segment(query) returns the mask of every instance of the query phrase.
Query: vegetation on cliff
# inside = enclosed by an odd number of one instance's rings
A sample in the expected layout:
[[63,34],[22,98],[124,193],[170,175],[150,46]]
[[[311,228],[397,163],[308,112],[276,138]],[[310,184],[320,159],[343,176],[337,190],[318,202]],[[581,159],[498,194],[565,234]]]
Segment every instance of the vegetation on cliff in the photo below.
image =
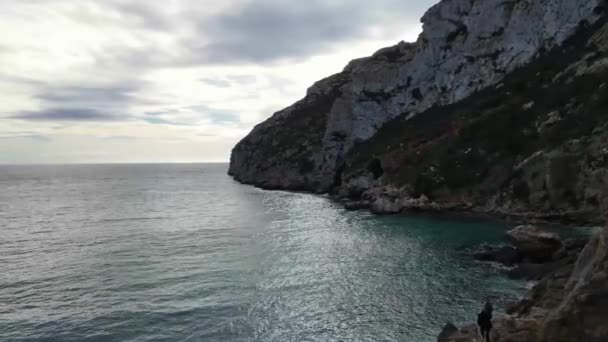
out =
[[378,195],[368,196],[372,188],[398,188],[397,198],[424,196],[443,209],[455,208],[577,222],[599,223],[606,199],[608,176],[608,86],[606,82],[608,74],[608,26],[602,22],[582,28],[561,47],[546,52],[534,62],[511,73],[499,85],[485,89],[456,104],[435,107],[409,120],[399,117],[388,123],[372,138],[355,146],[346,158],[335,193],[356,200],[376,201]]

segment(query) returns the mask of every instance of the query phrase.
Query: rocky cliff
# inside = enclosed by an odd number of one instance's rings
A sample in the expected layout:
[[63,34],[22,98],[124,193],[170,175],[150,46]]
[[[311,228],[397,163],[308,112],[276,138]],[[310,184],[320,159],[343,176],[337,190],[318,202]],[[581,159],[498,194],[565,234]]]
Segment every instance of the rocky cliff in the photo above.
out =
[[353,208],[368,207],[377,212],[399,212],[405,210],[465,210],[577,222],[599,222],[599,213],[607,198],[603,191],[608,180],[607,120],[604,114],[608,106],[608,90],[604,81],[608,73],[608,37],[602,0],[444,0],[430,9],[423,17],[424,30],[415,44],[402,43],[379,51],[371,57],[353,61],[341,72],[313,85],[303,100],[277,113],[257,127],[233,149],[229,173],[242,182],[267,188],[335,193]]
[[[546,277],[533,288],[525,299],[510,308],[507,315],[495,319],[492,341],[501,342],[608,342],[608,326],[605,321],[608,314],[608,228],[605,228],[587,244],[574,263],[568,263]],[[474,323],[459,329],[448,323],[438,338],[438,342],[475,342],[480,340]]]
[[311,87],[302,101],[277,113],[256,128],[234,148],[231,160],[230,174],[240,181],[264,187],[326,192],[330,190],[348,152],[359,143],[373,137],[384,124],[397,117],[410,118],[432,107],[455,103],[480,90],[497,83],[517,68],[528,63],[540,54],[561,44],[582,26],[592,24],[600,18],[603,9],[601,0],[445,0],[430,9],[422,19],[424,29],[417,42],[412,44],[402,43],[379,51],[371,57],[352,61],[342,72],[319,82]]
[[608,203],[608,150],[606,146],[608,139],[608,88],[605,82],[608,75],[608,27],[603,18],[592,25],[583,26],[560,46],[548,51],[504,77],[499,84],[484,89],[455,104],[432,108],[408,120],[397,118],[384,125],[375,136],[358,145],[346,156],[337,193],[343,198],[349,198],[360,206],[368,206],[379,212],[396,212],[415,209],[446,210],[454,209],[515,216],[527,219],[537,218],[580,223],[602,223],[601,213]]

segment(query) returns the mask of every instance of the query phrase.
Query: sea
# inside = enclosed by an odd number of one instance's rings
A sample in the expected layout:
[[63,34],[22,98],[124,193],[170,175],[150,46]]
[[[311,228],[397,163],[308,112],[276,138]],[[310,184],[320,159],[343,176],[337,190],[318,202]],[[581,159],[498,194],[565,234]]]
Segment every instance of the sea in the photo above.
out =
[[227,174],[227,164],[126,164],[118,165],[56,165],[0,166],[0,341],[278,341],[384,341],[433,342],[446,322],[461,323],[473,321],[488,297],[499,310],[525,293],[527,283],[507,279],[499,268],[473,261],[470,253],[480,243],[501,243],[507,224],[500,222],[417,216],[375,216],[366,211],[347,211],[326,196],[278,191],[266,191],[234,182]]

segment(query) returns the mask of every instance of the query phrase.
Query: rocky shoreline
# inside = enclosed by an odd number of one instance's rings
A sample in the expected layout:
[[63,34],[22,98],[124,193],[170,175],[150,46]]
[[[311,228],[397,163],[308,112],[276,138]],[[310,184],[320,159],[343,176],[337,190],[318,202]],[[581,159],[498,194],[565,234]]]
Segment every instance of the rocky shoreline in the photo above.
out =
[[[600,342],[608,340],[608,326],[604,325],[608,312],[608,238],[608,228],[603,229],[586,243],[582,241],[563,243],[552,234],[541,231],[534,227],[522,226],[509,232],[517,249],[525,255],[538,261],[539,252],[545,257],[544,261],[550,265],[541,275],[536,270],[534,275],[540,278],[538,282],[521,301],[512,305],[506,309],[507,315],[495,318],[492,340],[498,342],[573,342],[577,341]],[[438,342],[471,342],[480,341],[475,323],[458,328],[448,322],[438,337]],[[495,249],[478,257],[493,259],[505,257],[499,249]],[[507,253],[507,259],[501,260],[510,263],[515,254]]]
[[399,189],[389,186],[376,187],[355,195],[347,188],[342,188],[339,193],[330,194],[331,198],[342,205],[348,210],[368,210],[375,214],[382,215],[409,214],[424,214],[446,216],[498,219],[514,223],[528,224],[555,224],[567,226],[599,226],[604,222],[596,217],[595,211],[586,210],[578,211],[571,211],[561,210],[541,212],[535,211],[510,211],[505,208],[498,208],[486,205],[482,206],[472,203],[456,201],[447,203],[435,201],[423,194],[416,198],[409,195],[409,189]]
[[[506,314],[495,318],[492,341],[499,342],[576,342],[580,341],[601,342],[608,341],[608,329],[604,329],[603,323],[592,323],[581,329],[579,322],[586,319],[587,312],[579,312],[578,304],[608,318],[608,310],[596,308],[595,304],[586,299],[581,303],[579,299],[591,297],[608,302],[608,277],[602,278],[593,287],[572,285],[579,281],[578,270],[594,265],[601,268],[600,277],[604,277],[608,271],[608,246],[599,242],[608,240],[608,227],[595,236],[562,239],[555,233],[535,225],[525,224],[516,227],[506,233],[509,244],[499,245],[481,245],[470,257],[482,262],[498,263],[503,266],[506,277],[531,281],[535,284],[521,300],[504,308]],[[382,199],[354,201],[334,195],[334,199],[341,203],[349,210],[369,210],[378,215],[408,214],[463,217],[505,220],[511,223],[529,223],[580,227],[590,224],[585,220],[579,221],[563,213],[551,215],[532,213],[528,215],[490,212],[461,205],[443,206],[433,202],[424,196],[416,199],[398,197],[400,191],[373,191]],[[472,323],[461,327],[447,323],[438,335],[438,342],[481,342],[476,324]],[[606,260],[591,260],[592,256]],[[363,194],[363,198],[373,198]],[[556,334],[555,329],[562,329]],[[593,278],[592,273],[586,276]]]

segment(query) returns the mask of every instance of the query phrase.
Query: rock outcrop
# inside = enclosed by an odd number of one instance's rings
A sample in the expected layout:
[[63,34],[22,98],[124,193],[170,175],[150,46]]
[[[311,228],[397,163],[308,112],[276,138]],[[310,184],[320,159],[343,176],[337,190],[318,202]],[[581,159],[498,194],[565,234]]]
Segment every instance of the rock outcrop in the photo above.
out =
[[[492,341],[501,342],[601,342],[608,341],[608,326],[605,321],[608,316],[608,228],[605,228],[585,246],[575,263],[567,263],[547,276],[534,287],[525,299],[507,310],[507,315],[495,319]],[[448,324],[449,329],[444,328],[439,336],[438,342],[475,342],[480,340],[473,324],[457,329]]]
[[608,326],[606,322],[608,315],[608,228],[604,230],[590,242],[581,253],[572,273],[565,286],[563,299],[557,308],[548,313],[542,325],[539,336],[539,341],[546,342],[557,342],[578,341],[595,342],[608,341]]
[[542,230],[537,227],[528,225],[519,226],[507,232],[507,237],[519,252],[523,259],[535,262],[544,262],[551,261],[555,253],[562,248],[562,243],[558,234]]
[[511,241],[512,245],[490,245],[484,244],[472,253],[473,258],[482,262],[493,262],[508,267],[505,271],[510,278],[537,281],[552,273],[574,263],[589,239],[584,237],[570,238],[563,241],[556,233],[543,230],[535,226],[525,225],[516,227],[506,233],[507,238]]
[[[455,103],[478,91],[499,83],[505,76],[536,58],[540,54],[559,46],[581,27],[595,23],[603,14],[603,0],[444,0],[430,9],[422,18],[423,31],[416,43],[402,43],[379,51],[373,56],[352,61],[343,71],[312,86],[303,100],[277,113],[256,128],[234,148],[231,159],[230,174],[240,181],[257,185],[262,187],[326,192],[340,182],[339,175],[347,155],[356,145],[373,137],[383,125],[395,118],[409,119],[433,107]],[[561,114],[557,113],[543,122],[545,127],[561,120]]]
[[499,246],[493,246],[484,244],[478,249],[473,253],[473,258],[479,261],[492,262],[496,262],[502,264],[506,266],[512,266],[522,261],[522,257],[516,247],[503,245]]
[[447,323],[442,330],[438,337],[438,342],[447,342],[449,338],[450,338],[455,334],[457,333],[459,329],[451,323]]

